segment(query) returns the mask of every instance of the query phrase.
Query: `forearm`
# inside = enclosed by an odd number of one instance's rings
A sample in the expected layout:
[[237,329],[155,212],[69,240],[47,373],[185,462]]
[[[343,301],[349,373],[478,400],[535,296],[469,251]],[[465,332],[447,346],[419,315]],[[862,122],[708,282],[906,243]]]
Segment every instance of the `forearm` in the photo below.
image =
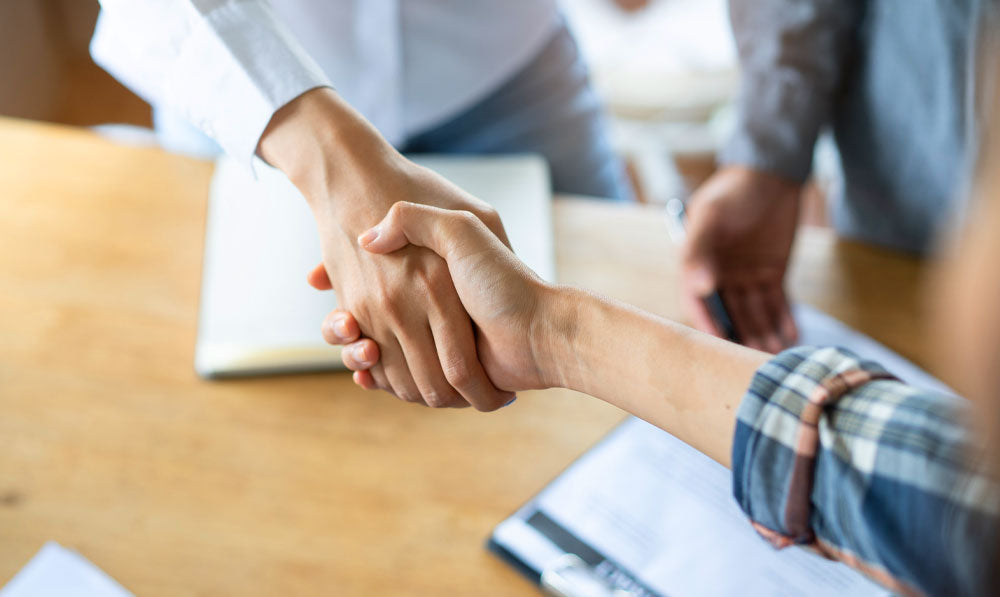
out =
[[385,141],[375,128],[331,89],[320,88],[306,92],[276,112],[260,140],[257,153],[268,162],[286,174],[304,195],[316,215],[328,215],[341,222],[353,234],[357,234],[382,217],[394,198],[366,194],[359,188],[369,175],[391,166],[399,156],[393,147]]
[[549,369],[547,376],[552,384],[586,393],[606,401],[671,433],[724,465],[730,464],[736,410],[755,372],[769,357],[765,354],[714,338],[681,325],[573,288],[553,288],[545,300],[546,318],[552,322],[545,341],[540,342],[540,361]]

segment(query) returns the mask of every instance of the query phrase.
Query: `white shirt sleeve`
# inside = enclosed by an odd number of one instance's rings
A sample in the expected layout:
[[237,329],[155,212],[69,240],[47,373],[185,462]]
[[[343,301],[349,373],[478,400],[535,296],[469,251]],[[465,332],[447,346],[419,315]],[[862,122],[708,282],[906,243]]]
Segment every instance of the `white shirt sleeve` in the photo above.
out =
[[250,166],[261,135],[275,112],[294,98],[313,88],[330,85],[326,76],[274,15],[268,0],[100,0],[102,10],[91,45],[94,60],[135,92],[151,103],[170,107],[219,143],[227,153]]

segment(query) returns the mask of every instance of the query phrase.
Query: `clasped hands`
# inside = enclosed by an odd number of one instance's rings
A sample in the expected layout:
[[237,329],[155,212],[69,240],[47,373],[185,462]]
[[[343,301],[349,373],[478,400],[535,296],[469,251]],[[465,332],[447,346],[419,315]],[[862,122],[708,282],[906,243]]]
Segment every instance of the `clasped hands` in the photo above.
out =
[[[433,340],[438,346],[436,354],[416,354],[404,351],[407,361],[399,363],[418,376],[441,369],[448,384],[418,386],[415,393],[400,393],[400,385],[392,383],[382,346],[366,334],[350,309],[335,309],[322,324],[323,337],[331,344],[344,345],[342,357],[346,366],[354,372],[354,382],[367,389],[382,389],[404,400],[434,407],[462,407],[470,405],[482,411],[492,411],[513,401],[515,391],[553,386],[558,383],[548,371],[546,355],[553,336],[549,327],[558,318],[550,316],[557,293],[516,257],[507,244],[472,211],[446,209],[410,202],[396,202],[381,222],[357,237],[358,247],[386,263],[408,256],[420,256],[445,267],[431,278],[418,272],[419,286],[408,290],[446,297],[455,292],[460,303],[444,305],[432,303],[440,321],[451,317],[458,323],[441,326],[445,334],[452,330],[466,332],[460,323],[470,317],[474,325],[474,343],[459,337],[456,347],[467,352],[449,355],[447,346],[455,339],[434,335]],[[309,284],[322,291],[333,288],[325,267],[321,264],[308,275]],[[476,367],[480,366],[488,379],[476,379]],[[382,313],[393,318],[392,307]],[[434,360],[444,354],[436,368]]]
[[[481,410],[494,410],[514,400],[513,390],[540,387],[546,384],[532,368],[530,325],[541,283],[510,252],[503,227],[495,210],[438,175],[405,159],[362,117],[330,89],[319,88],[299,96],[276,113],[261,138],[258,154],[287,175],[307,200],[317,224],[323,264],[308,277],[315,287],[335,290],[341,309],[328,318],[323,333],[329,339],[357,340],[359,334],[368,340],[344,350],[346,362],[366,371],[357,378],[366,387],[383,389],[404,400],[435,406],[473,406]],[[447,222],[474,221],[476,238],[489,237],[491,243],[466,243],[460,247],[476,247],[476,255],[459,254],[453,240],[437,239]],[[389,214],[376,235],[360,247],[357,237]],[[437,206],[440,210],[426,213],[415,207],[392,207],[400,200]],[[426,216],[418,221],[432,227],[433,236],[412,227],[413,213]],[[403,242],[405,229],[426,244]],[[458,263],[447,263],[447,257],[466,257]],[[471,273],[459,277],[456,267]],[[488,268],[503,263],[503,271]],[[454,238],[472,238],[467,233]]]

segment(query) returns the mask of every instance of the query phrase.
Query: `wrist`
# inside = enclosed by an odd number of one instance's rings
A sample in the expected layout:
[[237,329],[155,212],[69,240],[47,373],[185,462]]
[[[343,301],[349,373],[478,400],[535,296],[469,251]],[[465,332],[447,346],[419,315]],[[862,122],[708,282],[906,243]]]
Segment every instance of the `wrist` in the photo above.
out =
[[581,339],[581,323],[586,317],[583,313],[588,302],[595,299],[592,295],[572,287],[545,284],[539,294],[538,308],[530,330],[533,358],[545,387],[556,387],[578,389],[581,352],[578,345]]
[[303,194],[316,216],[329,221],[331,216],[351,233],[359,233],[383,216],[388,206],[376,205],[378,197],[368,197],[361,187],[370,172],[383,172],[399,163],[400,156],[363,117],[329,88],[318,88],[306,92],[276,112],[261,138],[258,153],[272,165],[282,171]]
[[757,195],[767,197],[773,197],[783,199],[798,199],[804,186],[802,181],[784,176],[778,173],[746,166],[733,165],[725,167],[724,171],[741,180],[745,186],[754,190]]

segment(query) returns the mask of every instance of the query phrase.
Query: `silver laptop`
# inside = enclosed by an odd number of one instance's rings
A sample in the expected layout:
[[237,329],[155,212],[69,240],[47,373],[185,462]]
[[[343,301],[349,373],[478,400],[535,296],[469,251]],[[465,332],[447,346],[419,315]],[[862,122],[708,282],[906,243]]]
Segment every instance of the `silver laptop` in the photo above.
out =
[[[195,369],[203,377],[239,376],[335,369],[342,367],[338,349],[325,344],[319,331],[322,320],[337,305],[334,293],[316,291],[306,283],[306,274],[320,262],[320,248],[315,223],[303,197],[281,172],[260,164],[257,180],[247,168],[226,157],[219,160],[212,183],[208,213]],[[422,156],[415,159],[496,208],[501,216],[516,254],[543,278],[554,280],[554,258],[550,186],[547,165],[539,156],[472,157]]]

